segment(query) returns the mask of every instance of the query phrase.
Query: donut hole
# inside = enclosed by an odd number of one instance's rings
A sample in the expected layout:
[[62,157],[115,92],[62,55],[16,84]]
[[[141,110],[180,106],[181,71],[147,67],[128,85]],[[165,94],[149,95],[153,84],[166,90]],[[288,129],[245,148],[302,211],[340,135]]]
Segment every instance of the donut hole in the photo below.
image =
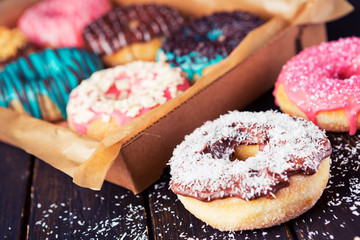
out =
[[340,80],[344,80],[349,78],[353,75],[351,74],[347,71],[342,71],[338,73],[337,78]]
[[257,144],[241,144],[235,147],[235,152],[233,160],[245,161],[250,157],[254,157],[259,151],[259,147],[261,147]]
[[335,75],[336,78],[340,80],[345,80],[350,78],[355,75],[358,75],[358,71],[353,69],[350,67],[345,67],[341,69],[340,68],[340,72],[339,70]]

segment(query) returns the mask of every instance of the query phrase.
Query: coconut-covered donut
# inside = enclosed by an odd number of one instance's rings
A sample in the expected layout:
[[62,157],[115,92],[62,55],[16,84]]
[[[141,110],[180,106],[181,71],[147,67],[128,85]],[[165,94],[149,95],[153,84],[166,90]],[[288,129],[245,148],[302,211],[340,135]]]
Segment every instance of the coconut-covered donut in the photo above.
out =
[[27,57],[21,57],[17,60],[5,66],[4,70],[0,74],[0,106],[11,108],[18,112],[27,113],[35,117],[51,121],[66,119],[66,106],[71,90],[77,86],[80,81],[89,77],[93,72],[103,68],[101,61],[95,54],[82,49],[70,48],[64,48],[55,50],[49,49],[31,54]]
[[360,38],[354,37],[350,37],[326,43],[306,49],[290,60],[286,64],[283,68],[278,78],[275,86],[274,95],[277,103],[282,111],[294,116],[299,116],[311,120],[320,127],[329,131],[341,132],[348,131],[353,135],[360,126]]
[[111,4],[109,0],[83,0],[79,1],[67,0],[47,0],[41,2],[26,10],[25,12],[18,21],[18,26],[25,35],[34,43],[40,46],[53,47],[83,47],[82,31],[85,26],[95,19],[106,13],[111,8]]
[[138,4],[125,7],[117,6],[102,17],[94,21],[84,29],[83,35],[86,45],[99,55],[103,56],[104,62],[108,65],[113,66],[138,60],[149,61],[154,61],[158,50],[162,42],[163,36],[169,36],[178,30],[183,25],[184,20],[179,11],[173,8],[165,6],[152,4]]
[[323,132],[311,122],[300,118],[289,117],[289,115],[271,111],[254,113],[233,111],[213,121],[209,121],[189,135],[185,139],[174,151],[169,163],[171,176],[170,187],[187,209],[197,217],[212,226],[221,230],[245,230],[269,227],[282,223],[296,217],[311,208],[321,196],[329,177],[329,157],[331,153],[331,145]]
[[250,13],[238,11],[232,12],[220,12],[199,18],[191,18],[178,33],[172,35],[166,38],[160,49],[157,57],[159,61],[165,60],[174,66],[180,66],[190,80],[196,79],[202,75],[205,68],[209,66],[217,63],[228,56],[250,31],[263,24],[263,21],[258,17]]
[[182,74],[180,69],[174,69],[167,64],[151,62],[136,61],[131,63],[100,71],[95,73],[88,79],[82,82],[77,88],[72,91],[67,108],[69,126],[78,132],[84,134],[100,139],[136,117],[145,113],[157,106],[177,96],[190,86]]

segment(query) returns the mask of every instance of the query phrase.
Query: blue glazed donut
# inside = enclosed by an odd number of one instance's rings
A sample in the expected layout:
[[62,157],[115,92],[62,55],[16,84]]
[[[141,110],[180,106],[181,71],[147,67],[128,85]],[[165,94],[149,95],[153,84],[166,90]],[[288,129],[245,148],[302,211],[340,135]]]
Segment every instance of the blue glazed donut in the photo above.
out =
[[25,112],[35,117],[51,121],[66,119],[66,107],[71,90],[77,86],[81,80],[88,78],[94,72],[103,68],[101,61],[96,55],[86,50],[73,48],[64,48],[60,49],[47,49],[43,51],[31,54],[27,57],[21,57],[16,61],[6,65],[4,69],[0,74],[0,106],[11,108],[19,112]]
[[240,11],[233,12],[221,12],[199,18],[193,18],[177,33],[165,39],[164,43],[158,53],[157,60],[161,60],[164,58],[173,66],[180,66],[191,81],[203,75],[203,71],[206,67],[217,63],[228,56],[232,51],[250,31],[263,24],[263,21],[258,17],[252,14]]

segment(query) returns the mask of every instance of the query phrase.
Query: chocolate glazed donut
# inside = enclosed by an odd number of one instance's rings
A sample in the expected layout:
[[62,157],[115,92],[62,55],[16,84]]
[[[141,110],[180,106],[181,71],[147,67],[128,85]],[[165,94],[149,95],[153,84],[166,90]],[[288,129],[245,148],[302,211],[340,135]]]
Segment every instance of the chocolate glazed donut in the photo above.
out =
[[[284,187],[289,186],[289,177],[296,174],[300,174],[311,175],[316,173],[318,166],[324,158],[330,156],[331,152],[331,146],[329,141],[324,137],[321,141],[320,145],[324,150],[313,156],[312,163],[309,165],[309,159],[305,159],[305,157],[298,157],[295,155],[289,156],[287,163],[290,167],[280,172],[272,172],[269,168],[253,169],[249,168],[248,173],[251,177],[264,175],[273,182],[266,188],[262,188],[254,192],[254,186],[250,187],[246,186],[239,191],[230,185],[218,189],[214,191],[197,191],[195,195],[185,187],[185,189],[178,184],[174,183],[170,186],[174,193],[195,198],[202,201],[207,201],[225,198],[228,197],[237,197],[246,200],[251,200],[262,196],[273,197],[275,192]],[[243,140],[239,140],[238,135],[234,135],[227,137],[223,137],[210,144],[211,143],[206,144],[205,148],[199,152],[200,155],[209,154],[215,159],[226,159],[230,161],[237,161],[237,147],[242,144],[249,145],[259,145],[259,151],[262,151],[269,142],[268,127],[254,125],[249,128],[237,127],[240,123],[233,123],[231,124],[239,134],[243,134],[247,136],[247,138]],[[236,185],[242,185],[241,178],[233,182]],[[280,146],[286,144],[286,142],[275,143]]]
[[[108,56],[104,60],[110,65],[115,65],[118,63],[124,63],[136,60],[155,60],[156,52],[161,44],[161,37],[168,36],[177,31],[182,25],[184,20],[178,10],[169,7],[152,4],[146,4],[144,5],[133,5],[126,7],[116,7],[105,15],[93,22],[84,29],[83,37],[87,46],[93,50],[96,54]],[[144,43],[149,43],[149,47],[153,54],[146,53],[150,50],[145,48]],[[123,58],[115,60],[109,56]],[[117,51],[123,50],[122,55]],[[134,44],[139,44],[141,45],[130,46]],[[153,47],[157,49],[152,50]]]
[[187,74],[190,80],[195,80],[203,74],[203,70],[209,66],[217,63],[228,56],[235,48],[246,36],[249,32],[258,27],[264,23],[259,17],[249,13],[241,11],[235,11],[231,12],[221,12],[215,13],[209,16],[204,16],[200,18],[191,18],[178,33],[172,35],[165,40],[158,54],[158,60],[164,59],[172,65],[181,67]]
[[[293,118],[288,115],[270,111],[254,113],[233,111],[211,122],[207,122],[185,138],[181,144],[177,146],[169,163],[171,168],[171,177],[170,188],[189,211],[202,220],[212,226],[221,230],[244,230],[268,227],[285,222],[300,215],[312,207],[319,198],[324,190],[329,177],[331,146],[325,134],[315,124],[300,118]],[[242,150],[256,145],[259,150],[242,158]]]

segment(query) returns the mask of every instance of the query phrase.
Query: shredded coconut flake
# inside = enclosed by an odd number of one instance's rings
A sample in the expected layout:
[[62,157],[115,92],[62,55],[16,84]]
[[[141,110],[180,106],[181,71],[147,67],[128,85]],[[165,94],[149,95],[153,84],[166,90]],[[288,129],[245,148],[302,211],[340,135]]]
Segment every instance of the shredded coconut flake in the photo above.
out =
[[[329,151],[329,145],[324,146],[325,133],[312,123],[299,118],[293,118],[287,115],[271,111],[254,113],[233,111],[213,121],[209,121],[189,135],[185,139],[174,151],[170,163],[172,180],[171,185],[175,185],[182,191],[190,191],[194,196],[198,193],[208,192],[210,193],[229,188],[243,199],[251,199],[259,195],[260,191],[268,195],[278,180],[266,174],[261,174],[261,170],[265,169],[287,180],[286,169],[294,169],[295,163],[289,161],[289,156],[304,159],[302,167],[316,170],[322,159],[322,155]],[[203,152],[204,148],[224,139],[235,138],[239,143],[245,140],[261,134],[265,127],[269,139],[263,150],[256,155],[244,161],[231,161],[231,155],[235,148],[230,148],[221,156]],[[241,128],[252,129],[250,133],[237,130]]]
[[170,65],[163,63],[145,62],[139,61],[96,72],[89,79],[82,81],[80,85],[72,91],[67,108],[67,112],[77,124],[87,123],[95,117],[97,112],[106,123],[109,119],[103,115],[111,115],[120,112],[126,116],[132,118],[140,115],[142,110],[149,109],[166,102],[168,98],[174,98],[182,92],[178,87],[184,84],[185,80],[179,68],[172,68]]

